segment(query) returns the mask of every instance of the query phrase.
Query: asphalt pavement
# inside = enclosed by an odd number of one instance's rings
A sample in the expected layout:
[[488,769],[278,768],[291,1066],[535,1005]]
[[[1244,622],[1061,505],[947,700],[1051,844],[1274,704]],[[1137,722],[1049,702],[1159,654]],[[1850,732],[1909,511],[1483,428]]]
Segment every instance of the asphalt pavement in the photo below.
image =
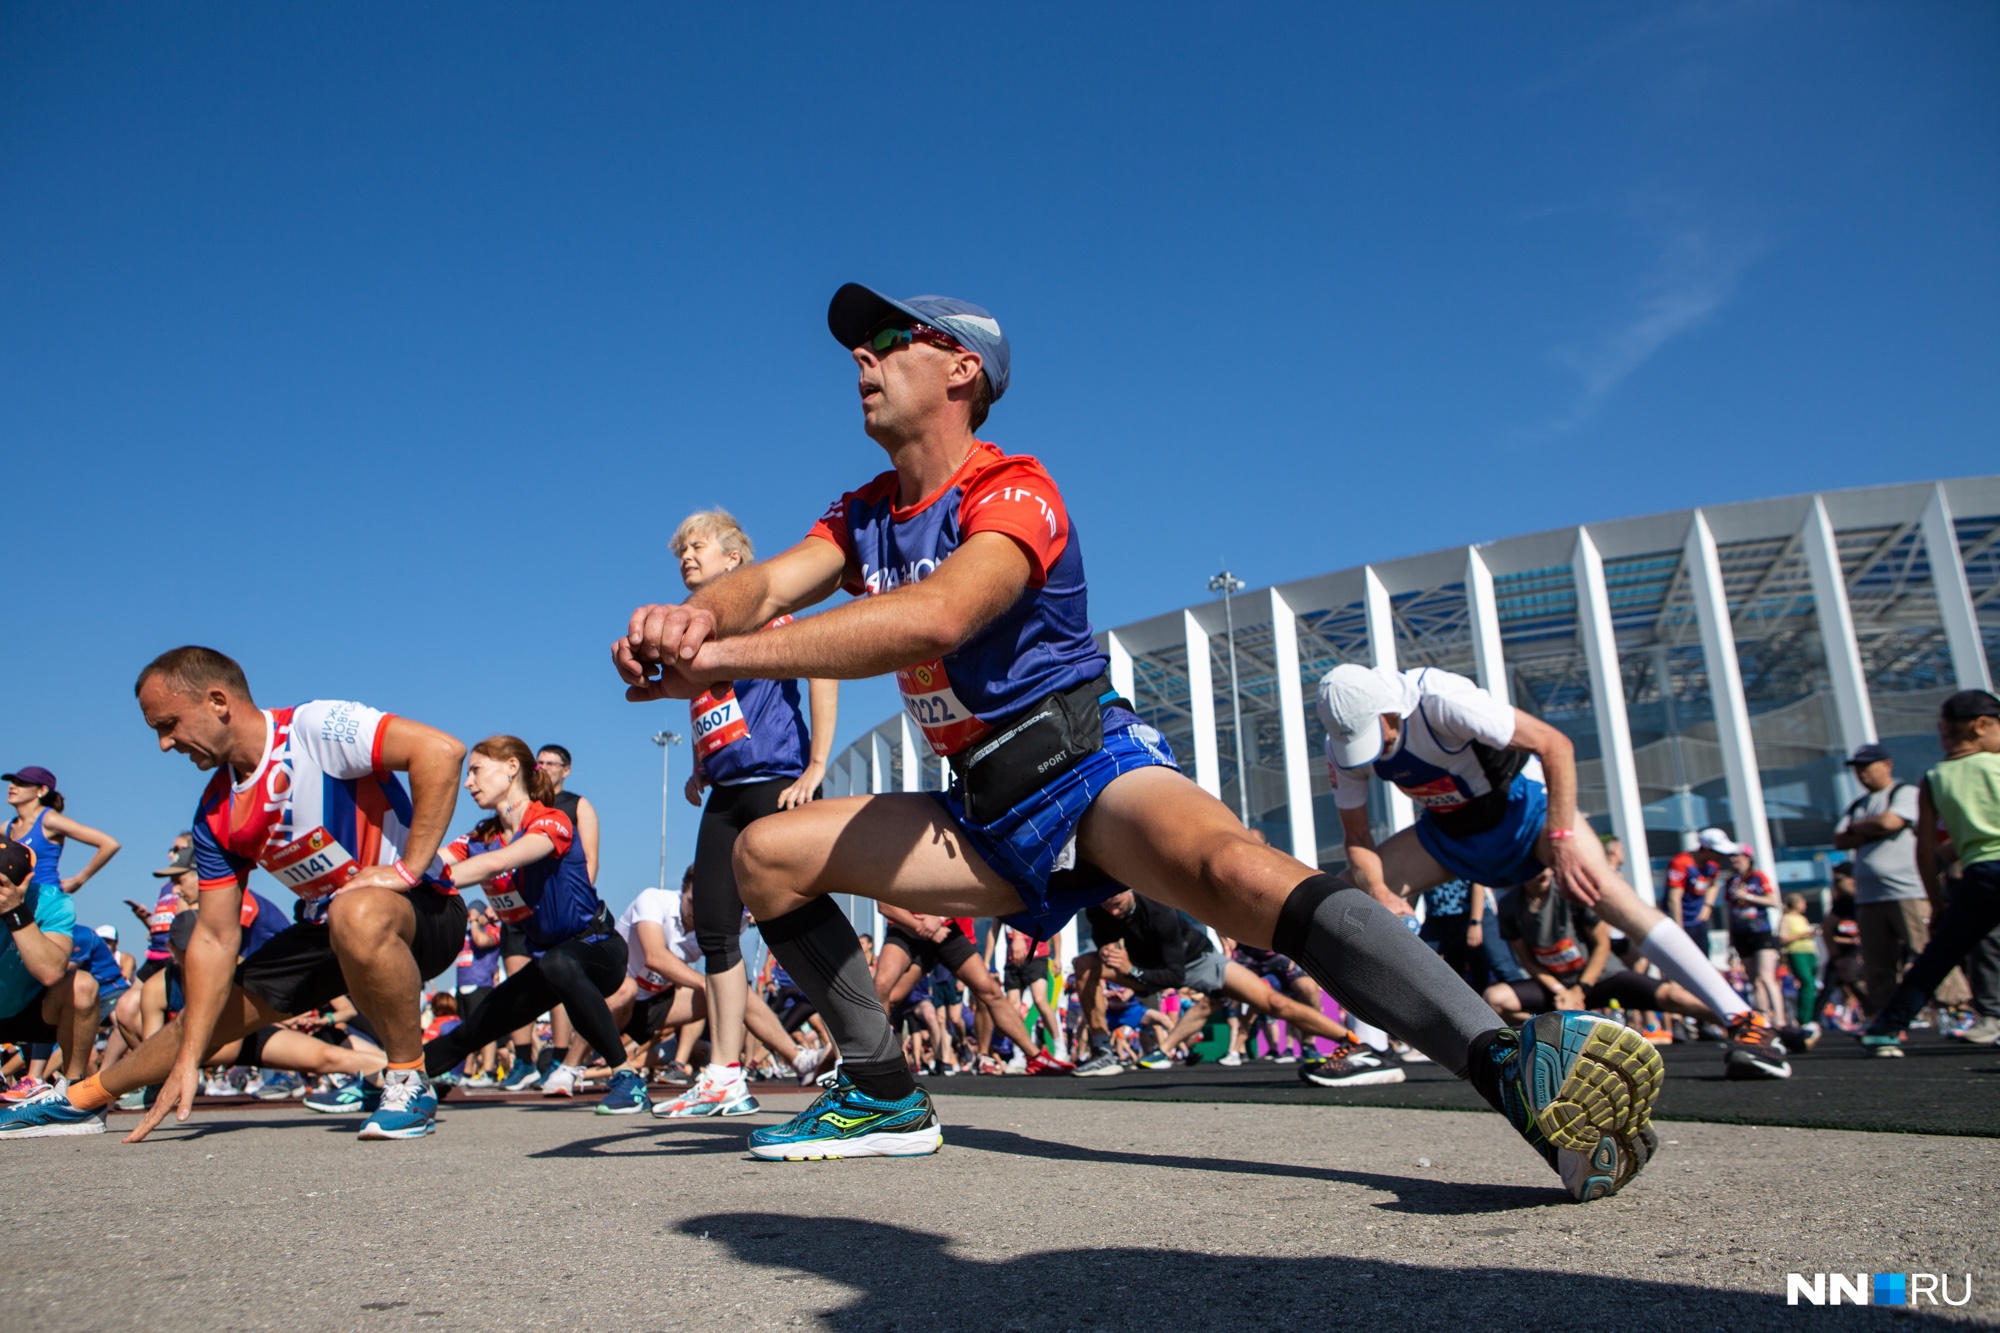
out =
[[[213,1111],[133,1148],[110,1136],[0,1143],[7,1197],[0,1302],[7,1328],[46,1332],[433,1329],[723,1330],[809,1327],[863,1333],[974,1330],[1398,1328],[1452,1321],[1468,1329],[1905,1327],[1898,1311],[1788,1308],[1786,1273],[1942,1272],[1972,1276],[1973,1302],[1948,1318],[2000,1320],[2000,1140],[1662,1121],[1663,1154],[1624,1194],[1589,1206],[1571,1205],[1546,1167],[1492,1114],[1391,1108],[940,1095],[947,1148],[930,1159],[771,1165],[746,1158],[742,1139],[759,1119],[683,1122],[594,1117],[586,1104],[448,1104],[438,1133],[425,1141],[359,1143],[354,1119],[318,1117],[288,1104]],[[801,1093],[760,1094],[777,1110],[797,1109]]]

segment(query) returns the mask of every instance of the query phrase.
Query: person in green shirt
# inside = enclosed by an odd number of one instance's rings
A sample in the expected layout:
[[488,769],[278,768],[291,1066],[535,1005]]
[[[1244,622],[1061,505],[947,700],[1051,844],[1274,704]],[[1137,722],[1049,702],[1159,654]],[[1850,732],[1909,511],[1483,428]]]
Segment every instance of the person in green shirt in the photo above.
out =
[[1816,1039],[1818,1030],[1817,1017],[1819,955],[1817,939],[1818,931],[1806,914],[1806,900],[1802,894],[1792,893],[1783,896],[1784,913],[1781,919],[1778,940],[1786,962],[1797,984],[1797,1026]]
[[[2000,699],[1988,691],[1974,689],[1955,692],[1941,705],[1938,730],[1946,757],[1927,773],[1920,788],[1917,857],[1920,876],[1936,910],[1929,943],[1910,967],[1888,1001],[1861,1036],[1863,1047],[1876,1056],[1900,1056],[1902,1034],[1949,972],[2000,923]],[[1962,875],[1950,903],[1943,903],[1941,870],[1954,858]],[[1950,843],[1948,855],[1941,845],[1940,826]]]

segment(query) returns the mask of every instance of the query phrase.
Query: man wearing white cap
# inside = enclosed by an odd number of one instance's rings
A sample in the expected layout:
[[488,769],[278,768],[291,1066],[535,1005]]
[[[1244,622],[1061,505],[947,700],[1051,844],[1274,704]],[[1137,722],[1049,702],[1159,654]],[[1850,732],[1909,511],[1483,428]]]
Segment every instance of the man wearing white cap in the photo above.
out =
[[[1467,678],[1432,667],[1405,671],[1344,663],[1321,680],[1318,709],[1349,861],[1345,877],[1396,910],[1408,912],[1407,901],[1457,876],[1498,888],[1517,886],[1548,868],[1560,893],[1635,940],[1662,972],[1724,1017],[1731,1033],[1725,1068],[1734,1078],[1786,1078],[1790,1072],[1782,1046],[1679,925],[1647,903],[1609,865],[1601,844],[1576,805],[1576,769],[1571,741],[1552,725],[1499,701]],[[1376,847],[1366,808],[1371,774],[1401,789],[1419,809],[1417,822]]]

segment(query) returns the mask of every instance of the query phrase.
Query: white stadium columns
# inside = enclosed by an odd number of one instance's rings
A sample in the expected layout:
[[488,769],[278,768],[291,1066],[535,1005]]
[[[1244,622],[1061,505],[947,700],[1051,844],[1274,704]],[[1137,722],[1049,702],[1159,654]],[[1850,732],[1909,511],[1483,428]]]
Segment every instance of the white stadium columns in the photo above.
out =
[[1310,752],[1304,710],[1295,612],[1275,588],[1269,593],[1288,812],[1292,854],[1309,866],[1318,867],[1318,845],[1313,811],[1311,774],[1314,757]]
[[1628,863],[1635,868],[1649,864],[1649,853],[1623,691],[1623,682],[1601,556],[1587,529],[1578,527],[1572,559],[1573,576],[1577,597],[1577,631],[1585,653],[1613,830],[1627,850]]
[[1757,866],[1775,879],[1775,864],[1756,755],[1717,547],[1705,516],[1698,508],[1693,515],[1684,553],[1701,636],[1736,838],[1751,843]]
[[1137,705],[1134,667],[1131,653],[1115,632],[1107,632],[1106,644],[1109,661],[1108,671],[1112,689],[1121,697]]
[[1218,738],[1217,738],[1209,638],[1191,611],[1183,610],[1189,690],[1189,705],[1195,751],[1195,779],[1202,788],[1217,797],[1221,796]]
[[1477,547],[1467,546],[1466,553],[1465,591],[1478,683],[1503,704],[1512,703],[1497,613],[1497,602],[1492,575]]
[[[1392,602],[1385,586],[1372,566],[1364,568],[1364,611],[1372,665],[1379,668],[1397,669]],[[1389,785],[1387,791],[1391,829],[1398,832],[1414,823],[1413,802],[1398,788]]]
[[914,728],[908,713],[904,710],[898,716],[902,772],[901,789],[906,792],[920,792],[922,788],[922,775]]
[[1878,738],[1835,533],[1822,499],[1815,495],[1799,535],[1807,559],[1818,624],[1833,695],[1842,748],[1847,753]]
[[1922,518],[1922,530],[1935,593],[1958,688],[1992,689],[1992,682],[1950,509],[1942,483],[1936,483]]

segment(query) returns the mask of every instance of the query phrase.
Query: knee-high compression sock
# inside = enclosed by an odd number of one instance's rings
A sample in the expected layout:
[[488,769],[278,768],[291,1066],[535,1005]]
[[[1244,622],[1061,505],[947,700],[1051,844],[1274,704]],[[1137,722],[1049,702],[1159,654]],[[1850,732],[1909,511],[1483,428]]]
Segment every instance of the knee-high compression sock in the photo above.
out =
[[820,897],[803,907],[759,925],[766,944],[826,1021],[841,1054],[841,1069],[862,1093],[883,1100],[898,1100],[915,1092],[915,1083],[878,997],[856,933],[830,897]]
[[1272,947],[1296,961],[1355,1017],[1389,1031],[1459,1077],[1466,1077],[1474,1057],[1502,1026],[1492,1009],[1437,955],[1384,906],[1359,888],[1341,885],[1322,873],[1295,886],[1280,913]]
[[1642,954],[1656,964],[1667,978],[1688,990],[1718,1013],[1726,1023],[1750,1007],[1722,976],[1707,956],[1694,942],[1681,926],[1664,917],[1646,936],[1640,946]]

